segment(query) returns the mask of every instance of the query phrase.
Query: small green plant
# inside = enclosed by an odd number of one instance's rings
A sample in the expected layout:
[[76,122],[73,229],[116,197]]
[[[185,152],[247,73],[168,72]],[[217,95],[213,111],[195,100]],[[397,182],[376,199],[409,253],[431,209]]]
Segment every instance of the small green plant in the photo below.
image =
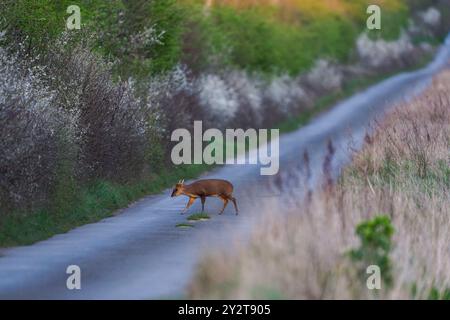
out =
[[196,213],[187,217],[187,220],[192,221],[206,220],[210,219],[209,215],[205,213]]
[[450,289],[447,288],[441,291],[434,287],[432,287],[429,294],[428,299],[431,300],[450,300]]
[[380,269],[385,286],[390,287],[393,282],[391,261],[389,255],[392,247],[392,243],[391,239],[394,232],[394,228],[389,217],[385,215],[379,215],[370,220],[365,221],[359,224],[356,229],[356,233],[360,239],[361,243],[359,248],[353,249],[349,252],[350,258],[357,266],[357,271],[361,278],[366,279],[367,276],[366,271],[367,267],[371,265],[377,265]]
[[[429,290],[426,295],[426,299],[431,300],[450,300],[450,290],[449,288],[445,288],[440,290],[433,285]],[[413,282],[411,289],[411,298],[414,299],[421,298],[421,294],[418,291],[417,284]]]
[[193,228],[194,226],[193,224],[187,223],[180,223],[175,226],[178,228]]

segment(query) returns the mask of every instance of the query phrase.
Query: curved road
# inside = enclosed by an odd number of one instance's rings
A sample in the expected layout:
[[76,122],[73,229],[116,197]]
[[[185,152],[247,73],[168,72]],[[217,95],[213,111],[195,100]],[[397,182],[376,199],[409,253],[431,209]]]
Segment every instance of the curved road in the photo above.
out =
[[[195,269],[196,262],[204,249],[212,250],[217,247],[226,247],[229,243],[246,240],[240,234],[247,235],[264,202],[267,197],[281,197],[272,187],[278,178],[259,175],[259,166],[225,166],[205,176],[226,178],[234,183],[241,214],[235,217],[231,204],[221,217],[214,213],[220,209],[221,201],[209,198],[206,203],[206,210],[213,213],[210,221],[196,222],[194,228],[182,229],[174,227],[178,223],[185,222],[185,216],[179,214],[187,201],[186,197],[170,198],[170,189],[162,194],[144,198],[118,214],[94,224],[89,224],[30,246],[0,250],[0,299],[134,299],[180,297]],[[432,76],[448,65],[450,57],[450,36],[431,64],[422,70],[398,75],[382,82],[338,104],[330,111],[318,117],[307,126],[280,138],[280,174],[282,183],[289,183],[293,168],[300,166],[306,149],[310,158],[311,182],[315,183],[320,180],[328,142],[331,140],[336,151],[332,163],[332,173],[335,177],[349,160],[349,144],[354,148],[359,147],[370,122],[395,102],[415,95],[423,90],[430,82]],[[67,290],[66,285],[66,268],[70,265],[78,265],[81,269],[81,290]],[[199,201],[188,211],[194,212],[199,210]]]

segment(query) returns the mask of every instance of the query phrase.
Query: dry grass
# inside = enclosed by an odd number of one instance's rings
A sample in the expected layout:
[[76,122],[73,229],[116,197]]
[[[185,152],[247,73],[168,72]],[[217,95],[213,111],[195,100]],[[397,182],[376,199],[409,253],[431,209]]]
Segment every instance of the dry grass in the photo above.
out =
[[[325,192],[313,194],[308,206],[299,207],[280,219],[276,204],[272,205],[264,220],[256,229],[247,246],[238,247],[231,253],[216,252],[207,254],[198,267],[198,271],[189,288],[189,298],[233,298],[360,299],[380,298],[391,299],[428,299],[432,291],[442,293],[450,287],[450,207],[449,203],[450,187],[450,71],[446,71],[435,79],[432,87],[420,97],[406,105],[400,106],[386,118],[384,122],[376,125],[373,136],[367,137],[364,149],[355,156],[353,164],[346,169],[339,183]],[[390,258],[392,263],[394,284],[390,289],[368,290],[365,282],[355,276],[355,267],[345,253],[359,245],[359,241],[355,234],[355,228],[358,223],[379,214],[390,215],[395,230]]]

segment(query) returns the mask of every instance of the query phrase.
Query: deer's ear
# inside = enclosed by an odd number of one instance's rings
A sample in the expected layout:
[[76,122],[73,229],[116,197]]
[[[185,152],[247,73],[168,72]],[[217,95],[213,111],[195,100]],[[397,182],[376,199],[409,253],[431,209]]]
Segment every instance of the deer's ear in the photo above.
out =
[[184,184],[184,179],[183,179],[179,182],[182,184]]

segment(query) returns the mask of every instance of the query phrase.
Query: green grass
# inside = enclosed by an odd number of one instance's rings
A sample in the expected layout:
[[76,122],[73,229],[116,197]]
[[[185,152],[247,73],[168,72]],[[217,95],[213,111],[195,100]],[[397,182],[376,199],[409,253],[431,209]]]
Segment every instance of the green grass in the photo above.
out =
[[189,216],[187,218],[188,221],[197,221],[206,220],[210,219],[210,216],[207,214],[202,212],[200,213],[196,213],[192,214]]
[[175,226],[178,228],[193,228],[194,226],[193,224],[187,223],[180,223]]

